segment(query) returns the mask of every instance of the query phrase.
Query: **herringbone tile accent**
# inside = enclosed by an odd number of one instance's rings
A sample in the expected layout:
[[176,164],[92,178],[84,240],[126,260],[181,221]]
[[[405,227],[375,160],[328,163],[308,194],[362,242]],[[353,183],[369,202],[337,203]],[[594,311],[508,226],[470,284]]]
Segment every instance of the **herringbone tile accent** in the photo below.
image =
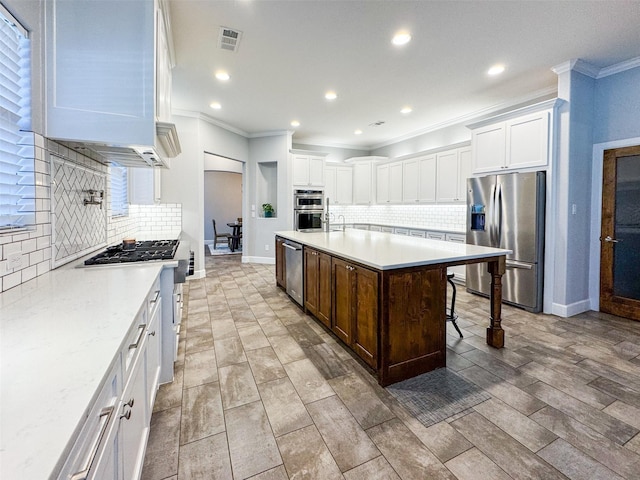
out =
[[105,191],[104,202],[106,202],[106,174],[81,166],[52,155],[53,178],[52,183],[52,199],[54,204],[53,227],[54,235],[53,239],[54,259],[55,264],[59,265],[76,258],[82,254],[106,242],[106,218],[107,210],[106,205],[84,205],[83,200],[88,197],[84,190],[101,190]]

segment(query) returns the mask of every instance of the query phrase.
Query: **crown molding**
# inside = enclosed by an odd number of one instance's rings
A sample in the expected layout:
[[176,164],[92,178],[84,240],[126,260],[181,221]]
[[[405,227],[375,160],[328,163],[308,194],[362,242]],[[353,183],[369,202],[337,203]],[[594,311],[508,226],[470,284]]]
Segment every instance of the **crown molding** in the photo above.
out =
[[249,133],[242,130],[233,126],[216,119],[202,112],[186,110],[172,109],[172,115],[198,119],[219,127],[228,131],[244,137],[249,138]]
[[512,107],[539,99],[546,96],[557,94],[557,86],[552,86],[531,93],[522,97],[481,109],[440,123],[434,124],[424,128],[396,138],[371,146],[369,150],[374,150],[391,145],[423,135],[438,130],[457,125],[465,124],[482,118]]
[[599,72],[597,77],[598,79],[615,74],[638,67],[640,67],[640,56],[606,67],[602,68]]
[[573,59],[562,63],[552,68],[551,70],[558,75],[565,73],[572,70],[583,74],[595,79],[599,79],[638,67],[640,67],[640,57],[636,57],[607,67],[599,68],[591,64],[580,59]]

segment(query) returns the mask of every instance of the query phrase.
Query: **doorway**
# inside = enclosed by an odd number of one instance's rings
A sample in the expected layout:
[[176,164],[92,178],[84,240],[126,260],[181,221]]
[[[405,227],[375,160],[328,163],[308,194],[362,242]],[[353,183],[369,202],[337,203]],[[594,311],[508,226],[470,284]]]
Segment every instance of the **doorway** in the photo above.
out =
[[603,157],[602,212],[600,246],[600,311],[640,321],[640,254],[640,145],[606,150]]
[[[204,233],[205,255],[241,254],[243,243],[242,225],[243,209],[243,162],[205,153],[204,190]],[[232,235],[231,239],[225,239],[224,235]],[[215,234],[212,219],[216,222]]]

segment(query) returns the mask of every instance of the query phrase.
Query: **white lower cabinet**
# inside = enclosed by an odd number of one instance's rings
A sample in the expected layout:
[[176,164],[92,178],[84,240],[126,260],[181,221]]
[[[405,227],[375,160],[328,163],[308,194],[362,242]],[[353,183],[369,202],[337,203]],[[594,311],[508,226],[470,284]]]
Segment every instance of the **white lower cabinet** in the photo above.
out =
[[[449,267],[448,271],[455,274],[454,280],[464,283],[466,280],[466,265],[459,265],[457,266]],[[466,236],[463,234],[455,234],[447,233],[445,236],[445,240],[450,242],[461,243],[466,243]]]
[[120,456],[122,479],[135,479],[140,478],[144,459],[145,450],[149,427],[149,419],[147,399],[146,370],[146,349],[148,345],[146,332],[141,339],[140,350],[133,365],[131,377],[125,387],[118,413],[118,433],[121,456]]
[[444,241],[445,239],[445,233],[441,232],[435,232],[430,231],[426,232],[426,238],[433,240],[437,240]]
[[140,478],[150,426],[150,420],[159,379],[162,353],[161,348],[161,324],[163,320],[159,276],[146,298],[128,333],[122,350],[116,353],[107,381],[103,384],[86,420],[58,477],[59,480],[135,480]]

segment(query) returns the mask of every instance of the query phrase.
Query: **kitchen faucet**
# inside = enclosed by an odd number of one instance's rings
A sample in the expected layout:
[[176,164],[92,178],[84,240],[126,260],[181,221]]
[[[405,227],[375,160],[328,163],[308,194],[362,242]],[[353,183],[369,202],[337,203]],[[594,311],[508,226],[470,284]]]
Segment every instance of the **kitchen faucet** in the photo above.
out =
[[[330,202],[328,196],[326,199],[326,211],[324,215],[324,219],[322,221],[324,224],[324,231],[329,233],[330,229],[330,220],[333,213],[330,213],[329,208],[329,206]],[[334,218],[335,220],[335,215]]]

